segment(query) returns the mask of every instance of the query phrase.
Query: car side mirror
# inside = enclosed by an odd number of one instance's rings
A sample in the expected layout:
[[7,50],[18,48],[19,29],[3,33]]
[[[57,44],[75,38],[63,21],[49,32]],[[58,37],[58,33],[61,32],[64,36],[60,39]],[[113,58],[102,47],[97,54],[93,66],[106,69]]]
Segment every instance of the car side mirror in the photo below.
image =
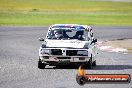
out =
[[97,39],[93,39],[93,42],[96,43],[97,41]]
[[39,38],[39,41],[44,41],[44,39],[43,38]]
[[97,42],[97,39],[93,39],[92,43],[90,44],[95,43]]

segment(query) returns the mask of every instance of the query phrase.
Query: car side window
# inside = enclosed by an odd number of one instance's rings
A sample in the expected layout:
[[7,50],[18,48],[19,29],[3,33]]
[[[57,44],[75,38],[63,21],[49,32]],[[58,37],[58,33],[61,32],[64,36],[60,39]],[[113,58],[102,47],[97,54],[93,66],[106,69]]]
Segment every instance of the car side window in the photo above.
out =
[[47,36],[48,39],[53,39],[51,38],[55,35],[53,35],[53,30],[49,30]]
[[93,37],[93,33],[91,31],[91,37]]

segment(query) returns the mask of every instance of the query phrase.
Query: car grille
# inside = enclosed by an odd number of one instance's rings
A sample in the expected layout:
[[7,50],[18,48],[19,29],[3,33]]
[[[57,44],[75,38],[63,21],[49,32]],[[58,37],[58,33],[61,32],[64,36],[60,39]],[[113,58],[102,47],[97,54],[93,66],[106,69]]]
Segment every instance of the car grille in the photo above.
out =
[[67,50],[66,53],[67,56],[73,56],[77,55],[77,50]]
[[60,49],[51,49],[53,55],[62,55],[62,50]]
[[[60,49],[51,49],[52,55],[63,55],[63,53],[66,53],[66,56],[87,56],[88,54],[89,53],[85,50],[65,50],[65,52],[61,52],[63,51]],[[61,57],[60,56],[60,58],[61,58]],[[62,56],[62,58],[63,58],[63,57]]]

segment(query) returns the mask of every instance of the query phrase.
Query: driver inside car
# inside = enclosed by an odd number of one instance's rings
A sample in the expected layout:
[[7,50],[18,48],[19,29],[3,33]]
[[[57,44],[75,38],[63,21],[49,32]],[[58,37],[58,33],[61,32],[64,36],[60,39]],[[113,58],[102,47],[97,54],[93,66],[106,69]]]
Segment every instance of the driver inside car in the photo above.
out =
[[63,38],[63,32],[60,30],[54,30],[54,39],[59,39]]

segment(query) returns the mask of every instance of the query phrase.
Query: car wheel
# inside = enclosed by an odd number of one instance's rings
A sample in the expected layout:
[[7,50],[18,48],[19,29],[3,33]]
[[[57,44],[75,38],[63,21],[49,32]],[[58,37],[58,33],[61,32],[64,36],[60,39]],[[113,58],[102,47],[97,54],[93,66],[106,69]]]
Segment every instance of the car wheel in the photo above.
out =
[[88,68],[91,69],[92,69],[92,54],[88,62]]
[[92,66],[96,66],[96,62],[95,60],[92,64]]
[[88,62],[84,65],[86,69],[92,69],[92,54]]
[[46,64],[42,63],[42,61],[40,59],[38,62],[38,68],[40,69],[44,69],[45,68]]

